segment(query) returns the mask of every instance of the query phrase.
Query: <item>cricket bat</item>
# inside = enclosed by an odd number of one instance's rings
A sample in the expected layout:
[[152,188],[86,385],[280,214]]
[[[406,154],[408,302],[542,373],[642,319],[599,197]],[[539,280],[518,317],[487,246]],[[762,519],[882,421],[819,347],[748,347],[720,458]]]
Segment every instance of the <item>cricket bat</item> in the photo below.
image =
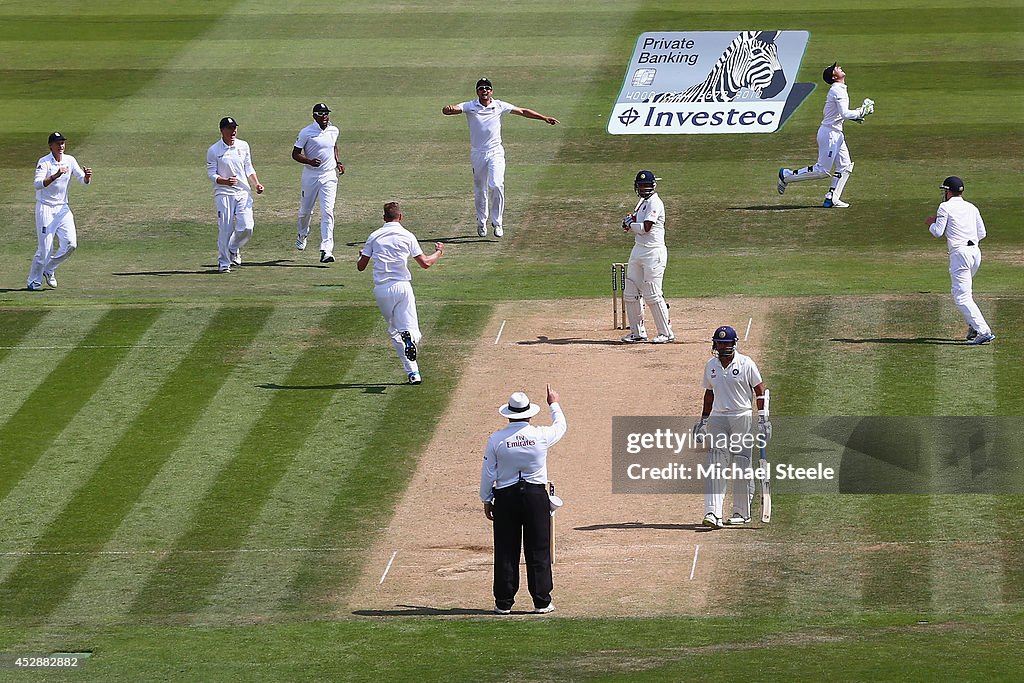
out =
[[[761,494],[762,512],[761,521],[764,523],[770,523],[772,508],[769,464],[767,460],[765,447],[759,447],[760,468],[764,471],[765,476],[761,481]],[[764,398],[764,406],[767,413],[769,405],[769,391],[765,389]]]

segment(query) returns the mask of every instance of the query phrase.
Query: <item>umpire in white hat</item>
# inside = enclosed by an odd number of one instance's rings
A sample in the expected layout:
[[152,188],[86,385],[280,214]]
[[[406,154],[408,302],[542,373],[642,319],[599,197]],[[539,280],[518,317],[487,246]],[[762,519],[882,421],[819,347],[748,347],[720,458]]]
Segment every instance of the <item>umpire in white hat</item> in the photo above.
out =
[[540,412],[540,407],[521,392],[513,393],[508,402],[500,407],[498,412],[510,421],[508,425],[491,435],[487,444],[481,473],[480,494],[486,517],[493,522],[494,546],[494,581],[495,613],[510,614],[519,586],[519,569],[521,546],[526,559],[528,587],[534,604],[533,613],[548,613],[555,609],[551,599],[552,581],[550,546],[550,507],[547,489],[547,450],[560,440],[567,430],[567,424],[559,402],[559,394],[548,385],[546,391],[552,419],[552,426],[533,426],[529,420]]

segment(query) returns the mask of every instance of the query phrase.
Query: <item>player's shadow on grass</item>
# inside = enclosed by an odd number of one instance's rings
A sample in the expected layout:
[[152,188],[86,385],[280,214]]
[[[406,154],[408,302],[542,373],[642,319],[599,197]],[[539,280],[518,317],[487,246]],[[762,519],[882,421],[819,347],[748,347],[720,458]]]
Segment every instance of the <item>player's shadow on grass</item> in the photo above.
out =
[[396,605],[396,609],[354,610],[351,614],[359,616],[387,617],[392,616],[464,616],[493,615],[493,609],[465,608],[437,608],[425,606],[401,605]]
[[[499,238],[481,237],[475,234],[470,235],[460,235],[454,236],[418,239],[419,243],[432,247],[435,242],[441,242],[447,244],[469,244],[473,243],[496,244],[503,240]],[[353,247],[365,245],[365,241],[346,242],[346,246]]]
[[257,388],[281,390],[327,390],[350,389],[362,389],[363,393],[372,394],[384,394],[388,386],[405,386],[407,383],[341,383],[322,385],[281,385],[272,383],[257,384]]
[[[221,274],[216,264],[204,264],[201,270],[178,270],[123,272],[113,272],[113,276],[160,276],[183,275],[217,275]],[[256,262],[246,262],[241,266],[235,266],[233,270],[247,269],[253,267],[311,268],[325,269],[330,267],[326,264],[318,263],[309,264],[293,262],[289,259],[279,259],[270,261]]]
[[824,208],[819,205],[753,205],[755,206],[735,207],[728,207],[728,210],[737,211],[772,211],[795,210],[803,210]]
[[961,341],[953,340],[942,338],[925,337],[905,338],[863,338],[859,339],[847,338],[833,338],[828,341],[850,344],[909,344],[932,345],[966,345]]
[[553,339],[546,336],[538,336],[536,340],[527,340],[515,342],[519,345],[537,345],[541,344],[560,345],[607,345],[622,346],[623,343],[617,339],[613,340],[604,340],[577,338],[557,338]]
[[574,530],[581,531],[622,530],[652,529],[663,530],[690,530],[694,531],[703,528],[700,523],[680,524],[656,523],[632,522],[597,524],[587,526],[575,527]]

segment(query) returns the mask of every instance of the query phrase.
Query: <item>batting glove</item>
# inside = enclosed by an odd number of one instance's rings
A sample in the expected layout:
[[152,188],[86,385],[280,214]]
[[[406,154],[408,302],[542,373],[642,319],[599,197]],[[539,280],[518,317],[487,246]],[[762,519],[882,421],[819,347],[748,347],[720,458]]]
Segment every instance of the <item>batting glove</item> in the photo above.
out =
[[692,432],[695,440],[700,439],[707,436],[707,432],[708,418],[701,418],[694,426]]
[[760,416],[758,426],[760,434],[763,436],[766,443],[770,441],[772,437],[772,425],[769,419],[764,416]]
[[632,223],[635,222],[635,217],[632,213],[624,217],[622,223],[623,228],[629,228]]

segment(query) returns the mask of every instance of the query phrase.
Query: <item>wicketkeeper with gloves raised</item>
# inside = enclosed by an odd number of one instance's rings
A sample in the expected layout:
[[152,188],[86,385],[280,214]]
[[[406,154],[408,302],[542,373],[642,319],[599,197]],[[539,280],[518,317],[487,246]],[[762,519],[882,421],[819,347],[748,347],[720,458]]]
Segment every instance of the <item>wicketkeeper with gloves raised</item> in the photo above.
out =
[[[709,464],[724,468],[734,466],[750,473],[752,465],[752,446],[757,437],[765,443],[770,440],[772,430],[765,402],[765,388],[757,365],[751,358],[737,351],[738,335],[732,327],[722,326],[715,330],[712,340],[713,357],[706,363],[704,371],[704,393],[701,419],[693,428],[695,440],[705,438],[710,445]],[[705,515],[702,525],[713,528],[720,528],[724,525],[742,525],[750,522],[750,510],[753,493],[753,480],[750,476],[733,478],[733,514],[723,523],[723,509],[727,478],[713,478],[705,482]],[[752,396],[756,399],[758,416],[755,430],[752,413]]]

